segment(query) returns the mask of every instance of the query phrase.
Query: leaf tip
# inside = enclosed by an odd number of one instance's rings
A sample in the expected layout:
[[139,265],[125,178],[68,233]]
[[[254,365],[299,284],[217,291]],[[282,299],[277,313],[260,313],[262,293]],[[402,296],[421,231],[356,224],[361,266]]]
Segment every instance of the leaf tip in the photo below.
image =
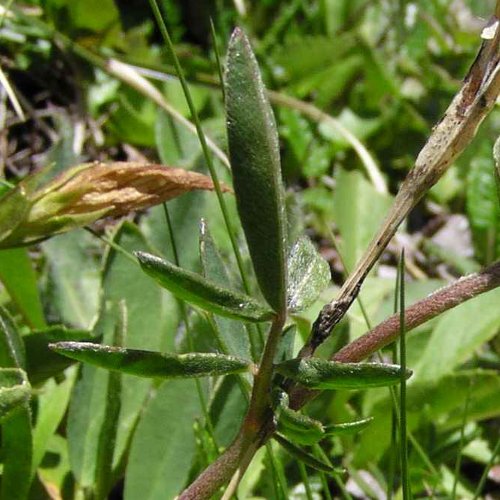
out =
[[247,38],[242,28],[238,26],[236,26],[233,30],[230,38],[229,45],[232,45],[238,41],[247,39]]

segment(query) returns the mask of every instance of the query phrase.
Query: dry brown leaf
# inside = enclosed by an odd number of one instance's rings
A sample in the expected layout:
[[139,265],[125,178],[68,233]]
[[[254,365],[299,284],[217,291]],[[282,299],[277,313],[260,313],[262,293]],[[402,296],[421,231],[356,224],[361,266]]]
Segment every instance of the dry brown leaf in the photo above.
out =
[[[71,203],[65,206],[61,205],[59,213],[70,214],[80,214],[105,210],[107,216],[120,216],[132,211],[142,210],[169,200],[194,190],[214,190],[213,183],[209,177],[199,173],[157,164],[151,164],[135,162],[118,162],[110,163],[95,162],[82,165],[76,173],[64,174],[53,181],[52,185],[59,185],[54,195],[71,198]],[[231,190],[226,186],[222,186],[224,193]],[[50,184],[45,191],[51,191]]]
[[[16,214],[15,221],[11,216],[0,233],[3,235],[0,248],[5,248],[29,244],[59,233],[89,224],[103,217],[120,217],[132,211],[142,210],[172,199],[193,190],[214,190],[214,185],[210,178],[202,174],[156,164],[136,162],[115,162],[111,163],[93,162],[70,168],[49,182],[43,185],[43,171],[25,179],[5,197],[1,201],[11,212]],[[221,185],[222,192],[230,192],[231,188]]]

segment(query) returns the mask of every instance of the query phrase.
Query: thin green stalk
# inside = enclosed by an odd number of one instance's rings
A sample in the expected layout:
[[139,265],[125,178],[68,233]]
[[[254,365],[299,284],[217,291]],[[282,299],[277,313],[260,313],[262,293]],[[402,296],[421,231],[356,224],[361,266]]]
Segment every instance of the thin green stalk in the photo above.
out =
[[[330,474],[332,476],[340,491],[344,500],[353,500],[352,496],[348,492],[339,476],[335,471]],[[319,444],[315,444],[313,447],[313,453],[316,457],[320,459],[329,465],[333,467],[332,463],[327,455]],[[325,473],[320,473],[321,478],[325,494],[326,500],[332,500],[327,481]]]
[[400,392],[400,441],[401,463],[402,488],[403,500],[411,500],[411,495],[409,482],[408,467],[407,425],[406,406],[406,350],[405,327],[405,288],[404,271],[405,267],[404,263],[405,259],[404,248],[402,249],[399,267],[400,277],[400,294],[399,298],[400,314],[400,365],[401,369]]
[[[392,500],[392,498],[395,486],[396,468],[397,460],[397,420],[398,418],[397,405],[395,404],[396,398],[392,397],[391,417],[391,437],[389,465],[387,488],[387,500]],[[398,291],[400,287],[401,276],[400,273],[400,267],[398,267],[396,278],[393,311],[395,315],[398,311]],[[391,347],[392,363],[397,365],[397,345],[395,341]],[[390,390],[392,396],[393,396],[392,391]]]
[[174,48],[172,41],[156,0],[150,0],[150,5],[170,56],[171,56],[189,108],[192,118],[197,130],[198,136],[209,171],[211,176],[227,230],[230,238],[242,279],[245,290],[247,294],[250,289],[244,269],[242,257],[233,231],[230,222],[226,204],[223,196],[219,179],[211,156],[209,152],[205,137],[198,114],[191,95],[188,85],[176,54]]
[[299,469],[299,470],[302,481],[304,485],[307,500],[312,500],[314,499],[309,481],[309,477],[308,477],[305,465],[300,461],[299,460],[297,464]]
[[[387,486],[387,500],[391,500],[394,487],[395,480],[396,455],[394,451],[395,436],[397,431],[397,424],[396,424],[398,412],[397,411],[396,397],[394,392],[394,388],[389,387],[389,391],[391,395],[392,406],[391,411],[392,416],[391,425],[391,453],[391,459],[389,473],[389,480]],[[322,221],[326,229],[327,233],[343,267],[345,275],[349,275],[350,271],[347,267],[346,263],[332,230],[325,220]],[[373,329],[366,309],[359,294],[356,296],[356,302],[360,308],[362,315],[368,330]],[[395,305],[394,303],[395,312],[397,312],[398,295],[397,292],[395,294]],[[396,286],[396,290],[398,290],[399,276],[400,272],[398,267]],[[384,362],[379,351],[378,355],[380,362]],[[393,353],[396,352],[396,345],[394,342]]]
[[85,226],[84,229],[91,234],[103,242],[108,245],[116,251],[120,253],[127,258],[133,262],[137,265],[139,264],[136,258],[129,252],[118,244],[111,240],[105,236],[99,235],[98,233],[88,226]]
[[16,186],[14,184],[4,179],[0,179],[0,184],[1,184],[11,189],[12,189]]
[[[205,399],[201,385],[201,381],[199,379],[195,379],[196,388],[209,434],[217,451],[219,449],[215,435],[215,430],[209,414],[208,406]],[[171,245],[174,258],[174,263],[179,267],[180,265],[178,252],[173,227],[168,208],[166,203],[163,203],[164,212],[165,216]],[[186,330],[186,337],[189,351],[194,351],[194,347],[192,339],[192,334],[189,320],[185,304],[183,301],[179,301],[182,315]]]
[[272,472],[273,482],[277,499],[281,499],[286,500],[288,497],[286,479],[283,474],[280,474],[279,467],[276,462],[274,454],[272,448],[272,442],[268,441],[265,446],[266,446],[266,453],[270,463]]
[[210,17],[210,23],[212,43],[215,55],[216,61],[216,65],[220,82],[220,86],[222,94],[223,101],[225,101],[225,90],[222,65],[219,48],[216,32],[212,17]]
[[261,428],[263,416],[269,407],[269,395],[274,369],[273,363],[276,350],[279,343],[286,318],[286,314],[282,313],[275,316],[270,329],[259,366],[259,370],[254,379],[254,383],[249,411],[247,415],[246,422],[248,429],[250,433],[257,433]]
[[[174,63],[175,68],[196,129],[205,160],[212,180],[228,234],[237,263],[245,293],[250,294],[251,290],[245,270],[243,260],[234,231],[231,225],[229,215],[222,191],[219,179],[207,143],[196,108],[193,101],[187,82],[178,59],[169,33],[160,11],[157,0],[150,0],[150,5],[161,33],[164,39],[168,51]],[[254,342],[252,335],[248,335],[251,346]],[[262,338],[262,330],[258,329],[260,335]]]
[[462,454],[465,442],[465,429],[467,421],[469,405],[471,397],[472,387],[471,379],[469,380],[462,419],[460,435],[460,439],[459,448],[454,470],[454,480],[452,489],[451,500],[455,500],[458,483],[458,480],[460,473]]
[[499,438],[492,453],[489,461],[484,470],[476,489],[472,500],[477,500],[479,497],[484,487],[488,474],[494,463],[496,457],[500,451],[500,438]]
[[[398,403],[394,387],[390,387],[389,390],[391,397],[392,404],[391,439],[391,443],[395,442],[399,421],[400,407]],[[441,477],[411,432],[408,432],[408,438],[422,460],[428,467],[431,473],[437,477]],[[394,491],[396,462],[396,455],[393,454],[390,462],[389,479],[387,486],[387,499],[390,500]],[[349,273],[335,237],[329,226],[323,221],[329,237],[343,267],[345,273]],[[397,313],[398,305],[398,295],[397,290],[399,290],[402,280],[401,267],[398,265],[394,302],[394,309]],[[359,306],[368,329],[372,329],[370,321],[367,312],[359,295],[355,298]],[[394,341],[392,351],[392,359],[395,364],[397,361],[397,345]],[[382,355],[378,353],[379,360],[383,362]],[[403,262],[403,273],[405,268],[405,262]],[[391,444],[391,450],[396,449]]]

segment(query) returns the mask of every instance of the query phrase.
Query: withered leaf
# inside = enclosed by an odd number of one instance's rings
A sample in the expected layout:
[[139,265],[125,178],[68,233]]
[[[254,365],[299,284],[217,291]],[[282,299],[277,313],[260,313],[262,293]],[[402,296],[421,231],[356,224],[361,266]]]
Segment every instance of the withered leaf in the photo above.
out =
[[[0,200],[0,213],[23,212],[20,220],[12,221],[12,230],[0,232],[0,248],[6,248],[29,244],[66,231],[89,224],[100,218],[109,216],[118,217],[133,211],[142,210],[172,199],[193,190],[213,190],[214,186],[210,178],[202,174],[162,165],[136,162],[115,162],[111,163],[93,162],[76,166],[67,170],[49,182],[42,185],[32,180],[40,177],[40,172],[26,178]],[[17,193],[22,193],[23,210],[16,211],[16,207],[19,203]],[[0,226],[10,225],[9,221],[0,221]],[[223,191],[228,192],[230,188],[222,186]]]

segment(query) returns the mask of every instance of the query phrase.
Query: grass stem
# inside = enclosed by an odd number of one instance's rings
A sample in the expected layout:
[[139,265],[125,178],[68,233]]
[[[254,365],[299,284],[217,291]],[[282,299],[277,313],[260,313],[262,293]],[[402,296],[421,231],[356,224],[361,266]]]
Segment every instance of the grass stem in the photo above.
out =
[[400,386],[400,442],[401,464],[401,475],[403,500],[411,500],[411,494],[409,481],[408,460],[408,449],[406,407],[406,349],[405,326],[405,279],[404,281],[405,258],[404,247],[400,258],[399,271],[400,277],[399,284],[400,334],[400,347],[399,351],[400,355],[400,371],[401,375]]

